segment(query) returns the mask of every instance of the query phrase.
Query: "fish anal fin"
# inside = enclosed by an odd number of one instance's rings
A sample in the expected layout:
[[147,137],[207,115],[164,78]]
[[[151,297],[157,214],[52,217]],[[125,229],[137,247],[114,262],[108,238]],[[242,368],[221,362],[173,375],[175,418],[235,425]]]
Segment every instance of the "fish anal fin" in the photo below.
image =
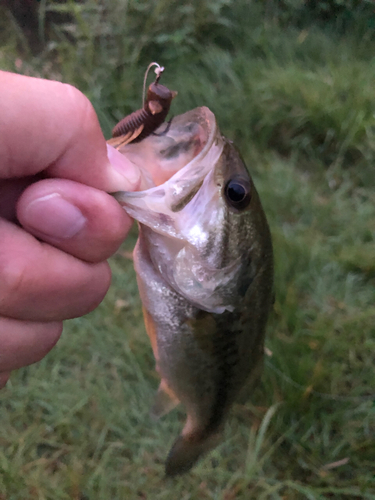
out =
[[164,415],[165,415],[175,408],[180,402],[173,392],[168,386],[166,382],[162,379],[156,395],[155,401],[153,406],[151,410],[151,414],[153,418],[159,418]]

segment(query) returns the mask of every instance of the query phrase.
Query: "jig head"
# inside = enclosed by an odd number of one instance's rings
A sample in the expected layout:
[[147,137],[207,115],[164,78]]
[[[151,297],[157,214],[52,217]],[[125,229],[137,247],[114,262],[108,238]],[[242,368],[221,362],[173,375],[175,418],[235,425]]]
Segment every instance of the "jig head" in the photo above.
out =
[[[131,142],[138,142],[153,133],[164,121],[169,111],[172,99],[177,95],[177,91],[170,91],[166,86],[159,84],[160,77],[164,70],[158,63],[152,62],[147,69],[145,75],[143,90],[143,108],[132,113],[121,120],[114,128],[112,132],[113,139],[108,142],[117,148]],[[147,76],[149,71],[152,66],[157,66],[155,70],[156,76],[155,80],[148,88],[146,100],[145,97],[145,88]]]

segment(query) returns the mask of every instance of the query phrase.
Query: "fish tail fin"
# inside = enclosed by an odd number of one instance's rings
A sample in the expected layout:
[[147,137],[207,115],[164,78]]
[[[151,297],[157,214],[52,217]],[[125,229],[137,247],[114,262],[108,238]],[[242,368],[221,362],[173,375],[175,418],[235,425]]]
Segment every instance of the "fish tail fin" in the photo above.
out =
[[165,466],[165,472],[167,476],[176,476],[188,472],[201,457],[217,445],[221,435],[217,432],[210,434],[198,435],[193,433],[184,435],[184,431],[177,439],[173,445],[168,455]]
[[154,404],[151,410],[151,416],[156,419],[157,419],[165,415],[175,408],[180,402],[173,392],[166,383],[164,379],[162,379],[157,392],[155,399]]

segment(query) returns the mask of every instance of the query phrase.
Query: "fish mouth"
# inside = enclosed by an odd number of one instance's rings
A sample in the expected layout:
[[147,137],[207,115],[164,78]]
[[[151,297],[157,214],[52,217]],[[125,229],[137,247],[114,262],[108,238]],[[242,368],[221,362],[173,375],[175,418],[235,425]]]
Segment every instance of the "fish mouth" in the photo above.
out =
[[155,218],[150,215],[155,214],[173,218],[173,214],[181,210],[193,198],[200,188],[205,178],[213,169],[223,151],[224,142],[217,125],[214,114],[206,107],[199,107],[173,118],[169,124],[163,124],[156,132],[139,143],[126,145],[120,151],[139,167],[146,170],[153,178],[155,186],[143,191],[133,192],[121,191],[113,194],[117,200],[133,218],[155,230]]

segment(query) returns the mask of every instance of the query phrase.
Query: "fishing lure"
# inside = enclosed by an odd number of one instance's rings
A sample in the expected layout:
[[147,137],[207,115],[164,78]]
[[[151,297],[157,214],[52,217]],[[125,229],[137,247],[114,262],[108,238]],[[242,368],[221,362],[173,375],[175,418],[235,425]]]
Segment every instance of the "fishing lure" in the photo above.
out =
[[[143,94],[143,108],[132,113],[121,120],[114,128],[112,132],[112,139],[108,142],[116,148],[118,148],[126,144],[138,142],[142,140],[154,132],[164,121],[169,111],[172,100],[177,94],[177,92],[169,90],[166,86],[159,84],[160,77],[164,71],[164,67],[162,67],[157,63],[153,62],[147,68],[144,81]],[[145,100],[145,88],[147,76],[151,66],[155,66],[156,80],[148,86],[147,97]]]

